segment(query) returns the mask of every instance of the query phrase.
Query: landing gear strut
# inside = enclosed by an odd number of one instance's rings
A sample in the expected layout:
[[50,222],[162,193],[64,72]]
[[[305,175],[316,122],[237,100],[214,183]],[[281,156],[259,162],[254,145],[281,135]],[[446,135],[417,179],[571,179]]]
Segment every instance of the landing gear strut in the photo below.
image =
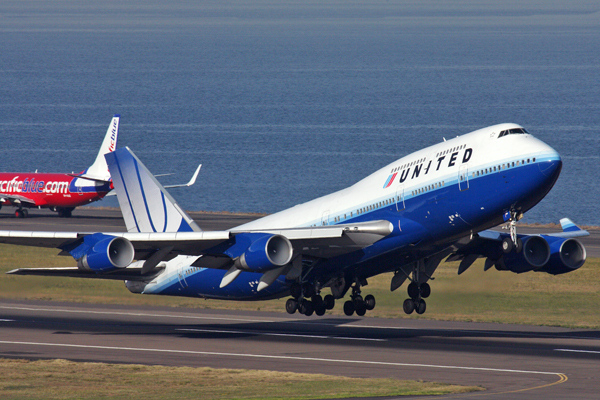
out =
[[502,249],[504,253],[511,253],[514,249],[518,254],[522,249],[523,245],[521,239],[517,237],[516,222],[523,216],[514,210],[511,210],[510,213],[508,228],[505,227],[504,229],[509,229],[510,234],[510,238],[505,238],[502,242]]

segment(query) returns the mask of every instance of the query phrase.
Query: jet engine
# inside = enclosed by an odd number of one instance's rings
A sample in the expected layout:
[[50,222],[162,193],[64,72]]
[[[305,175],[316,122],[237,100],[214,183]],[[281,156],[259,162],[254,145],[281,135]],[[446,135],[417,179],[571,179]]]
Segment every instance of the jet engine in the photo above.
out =
[[[84,252],[80,258],[79,256],[77,265],[79,269],[96,272],[107,272],[115,269],[124,268],[130,265],[133,260],[136,251],[130,241],[122,237],[117,237],[101,234],[94,234],[84,238],[84,243],[78,247],[78,253]],[[75,257],[74,251],[71,253]]]
[[262,273],[272,269],[286,265],[290,262],[293,254],[293,246],[287,238],[281,235],[276,235],[266,234],[261,237],[253,241],[249,247],[245,251],[236,261],[238,268],[243,270]]
[[558,237],[542,235],[543,236],[527,236],[522,238],[523,248],[521,252],[512,252],[504,255],[503,261],[496,263],[496,268],[500,270],[508,270],[517,273],[521,273],[531,271],[544,272],[555,275],[573,271],[577,269],[583,265],[586,259],[586,253],[585,248],[578,240],[571,238],[567,239]]
[[497,269],[508,270],[517,273],[527,272],[541,268],[548,262],[551,257],[551,250],[547,241],[543,238],[539,236],[528,236],[523,238],[522,239],[523,247],[521,253],[513,252],[509,253],[504,256],[503,265]]
[[543,236],[550,244],[551,252],[550,261],[539,270],[554,275],[561,274],[573,271],[581,267],[584,263],[587,256],[585,248],[581,242],[573,238],[567,239],[548,236]]

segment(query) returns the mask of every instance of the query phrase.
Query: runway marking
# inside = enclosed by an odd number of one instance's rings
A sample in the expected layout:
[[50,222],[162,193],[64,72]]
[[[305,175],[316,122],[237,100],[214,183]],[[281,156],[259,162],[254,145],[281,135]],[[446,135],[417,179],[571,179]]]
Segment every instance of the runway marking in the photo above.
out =
[[95,311],[87,309],[83,310],[55,309],[38,308],[28,307],[0,306],[0,309],[12,309],[30,311],[59,312],[69,313],[105,315],[139,316],[170,318],[201,319],[199,320],[219,320],[245,322],[261,322],[266,323],[281,322],[286,320],[277,321],[279,320],[252,319],[240,318],[214,317],[186,315],[157,314],[145,313],[122,312],[116,311]]
[[571,349],[554,349],[555,351],[566,352],[584,353],[595,354],[600,354],[600,351],[585,350]]
[[0,341],[0,344],[5,344],[35,346],[61,347],[91,349],[144,352],[183,354],[230,357],[257,358],[302,361],[307,361],[350,364],[376,365],[383,366],[408,367],[463,370],[489,372],[517,373],[522,374],[553,375],[563,375],[562,373],[554,372],[523,370],[460,366],[425,364],[402,363],[378,361],[333,359],[308,357],[257,354],[241,353],[230,353],[186,350],[164,349],[141,348],[108,346],[67,344],[35,342]]
[[542,385],[529,388],[520,389],[508,391],[498,392],[486,392],[480,393],[466,394],[467,397],[482,396],[502,395],[503,394],[515,393],[529,391],[543,388],[547,387],[552,386],[566,382],[568,378],[565,374],[559,373],[561,374],[555,374],[560,378],[557,381]]
[[13,322],[16,320],[8,319],[0,319],[0,322]]
[[373,341],[384,342],[388,339],[362,338],[343,337],[337,336],[313,335],[294,334],[274,333],[262,332],[244,331],[222,330],[199,329],[184,328],[174,330],[176,331],[201,332],[212,333],[239,334],[243,335],[270,336],[293,337],[305,338],[326,339],[351,340],[360,341]]
[[0,309],[10,309],[30,311],[59,312],[85,314],[134,316],[145,317],[176,318],[183,319],[204,320],[227,321],[262,323],[285,323],[315,326],[331,326],[339,328],[357,328],[391,330],[417,330],[421,331],[425,330],[443,332],[460,332],[472,334],[494,334],[508,336],[537,337],[544,337],[552,339],[571,339],[600,340],[600,337],[593,337],[573,336],[559,333],[553,334],[538,332],[512,332],[481,330],[435,329],[408,327],[396,327],[346,324],[291,320],[283,318],[263,319],[200,316],[192,315],[157,314],[138,312],[140,313],[112,311],[96,311],[87,309],[83,310],[61,309],[40,308],[17,306],[0,306]]

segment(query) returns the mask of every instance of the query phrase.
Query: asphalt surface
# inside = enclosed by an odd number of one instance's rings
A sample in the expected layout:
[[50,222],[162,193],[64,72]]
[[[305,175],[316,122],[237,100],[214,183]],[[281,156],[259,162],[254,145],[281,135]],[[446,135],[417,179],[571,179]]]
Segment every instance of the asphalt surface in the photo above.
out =
[[[234,311],[67,304],[44,302],[0,300],[0,357],[21,358],[65,358],[70,360],[186,366],[207,366],[217,368],[240,368],[333,374],[354,377],[390,377],[483,386],[487,391],[442,398],[467,398],[484,396],[503,399],[598,398],[600,391],[600,331],[510,325],[428,321],[423,320],[346,317],[307,318],[299,315]],[[0,215],[0,230],[124,231],[125,227],[118,210],[77,209],[68,220],[47,211],[32,210],[28,219],[18,219],[4,210]],[[255,219],[256,215],[190,213],[204,230],[225,229]],[[582,239],[588,249],[588,256],[598,257],[600,232],[592,230],[592,237]],[[518,232],[539,232],[531,228],[520,228]]]
[[[487,397],[519,399],[577,398],[586,399],[598,398],[600,391],[600,332],[510,325],[343,317],[306,318],[302,316],[272,313],[116,306],[0,301],[0,357],[37,359],[42,358],[65,358],[70,360],[222,368],[236,368],[331,374],[353,377],[387,377],[485,386]],[[447,396],[443,398],[481,397],[481,393]]]

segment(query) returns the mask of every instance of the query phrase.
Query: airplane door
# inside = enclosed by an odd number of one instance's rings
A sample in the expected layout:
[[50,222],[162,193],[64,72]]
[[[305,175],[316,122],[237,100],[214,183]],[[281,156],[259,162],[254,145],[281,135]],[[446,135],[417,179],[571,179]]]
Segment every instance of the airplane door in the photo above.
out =
[[322,226],[327,226],[328,224],[329,214],[329,210],[323,212],[322,217]]
[[182,266],[178,269],[178,272],[179,282],[183,289],[187,288],[188,286],[187,282],[185,278],[185,268],[186,267]]
[[468,164],[461,166],[459,171],[458,182],[460,191],[464,191],[468,189],[469,189],[468,170]]
[[397,187],[396,194],[396,207],[397,211],[401,211],[405,209],[404,194],[404,185],[401,185]]
[[77,184],[79,180],[79,179],[76,178],[75,183],[75,185],[77,189],[77,193],[81,196],[83,195],[83,187],[81,185],[77,185]]

